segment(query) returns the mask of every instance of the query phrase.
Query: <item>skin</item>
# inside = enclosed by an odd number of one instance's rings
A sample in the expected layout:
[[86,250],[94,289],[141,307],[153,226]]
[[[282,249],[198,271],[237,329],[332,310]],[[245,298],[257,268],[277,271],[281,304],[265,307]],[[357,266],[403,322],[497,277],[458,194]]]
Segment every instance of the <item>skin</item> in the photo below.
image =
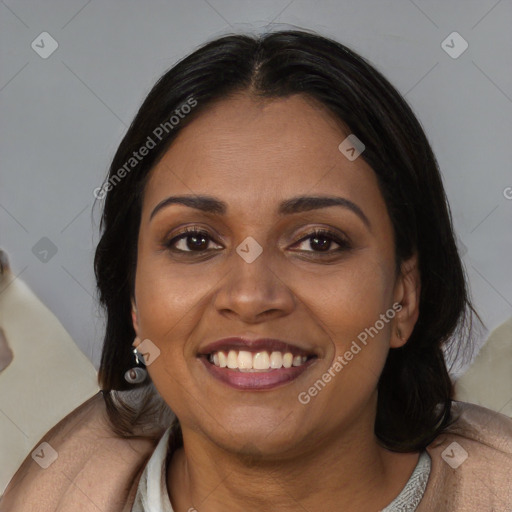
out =
[[[405,344],[418,317],[420,282],[415,254],[396,275],[392,225],[373,170],[360,158],[350,162],[337,148],[348,134],[323,107],[302,95],[264,101],[244,92],[215,103],[184,128],[152,171],[143,198],[132,322],[139,338],[152,340],[161,353],[147,369],[159,392],[181,421],[185,447],[175,452],[167,469],[167,484],[173,509],[184,512],[193,507],[202,512],[233,511],[277,510],[281,511],[378,510],[389,504],[401,491],[418,461],[419,453],[395,453],[379,445],[373,431],[377,404],[377,383],[389,350]],[[196,356],[201,345],[224,337],[245,334],[295,340],[319,354],[314,364],[294,381],[267,391],[243,391],[229,387],[210,376]],[[298,401],[298,394],[309,389],[350,346],[356,337],[397,302],[403,309],[305,406]],[[336,206],[287,215],[277,215],[279,202],[300,195],[336,195],[356,203],[369,220],[370,228],[350,209]],[[179,204],[167,205],[150,220],[152,210],[170,195],[206,194],[227,202],[226,215],[207,213]],[[196,226],[208,232],[207,251],[198,257],[184,237],[173,246],[188,252],[180,254],[164,246],[186,226]],[[335,240],[324,253],[309,235],[312,228],[325,228],[349,239],[352,248],[339,252]],[[250,235],[263,247],[262,255],[249,264],[234,249]]]

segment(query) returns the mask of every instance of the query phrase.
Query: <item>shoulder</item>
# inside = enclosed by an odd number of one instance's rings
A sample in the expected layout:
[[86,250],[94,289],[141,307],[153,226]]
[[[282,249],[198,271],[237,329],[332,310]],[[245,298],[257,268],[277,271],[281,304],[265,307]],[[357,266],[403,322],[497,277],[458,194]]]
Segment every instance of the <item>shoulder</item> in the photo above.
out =
[[123,511],[128,498],[135,494],[137,481],[145,464],[154,450],[159,438],[149,437],[121,438],[113,432],[108,422],[105,404],[100,391],[68,415],[49,431],[34,448],[33,453],[38,456],[39,462],[29,454],[10,482],[0,502],[0,511],[15,510],[21,512],[38,512],[60,510],[65,511],[88,510],[111,512]]
[[512,506],[512,487],[509,482],[512,471],[512,418],[478,405],[454,400],[452,404],[452,423],[426,448],[432,460],[431,472],[423,500],[418,508],[418,512],[425,510],[452,510],[456,511],[509,510]]

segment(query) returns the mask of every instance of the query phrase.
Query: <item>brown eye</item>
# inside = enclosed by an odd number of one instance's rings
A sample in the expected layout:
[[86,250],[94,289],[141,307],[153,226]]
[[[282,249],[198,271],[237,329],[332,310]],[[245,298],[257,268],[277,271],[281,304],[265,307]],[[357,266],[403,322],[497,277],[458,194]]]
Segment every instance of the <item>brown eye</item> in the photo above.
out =
[[[325,230],[315,230],[299,241],[300,245],[305,243],[309,243],[309,246],[314,250],[298,249],[307,252],[329,253],[338,252],[351,248],[349,242],[343,239],[331,231]],[[339,247],[332,250],[330,250],[333,243]]]
[[[178,252],[196,252],[198,253],[207,251],[209,245],[212,240],[210,236],[206,231],[195,228],[186,228],[182,233],[165,243],[165,246],[171,250]],[[216,247],[220,249],[220,246]]]

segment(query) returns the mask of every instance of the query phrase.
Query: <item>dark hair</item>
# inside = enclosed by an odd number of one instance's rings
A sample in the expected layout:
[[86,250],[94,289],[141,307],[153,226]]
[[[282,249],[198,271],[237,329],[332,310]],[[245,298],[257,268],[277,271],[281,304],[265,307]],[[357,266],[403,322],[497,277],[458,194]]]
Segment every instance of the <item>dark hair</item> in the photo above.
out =
[[[246,92],[260,98],[277,98],[300,94],[321,104],[365,144],[365,149],[361,156],[375,172],[393,225],[397,268],[417,250],[421,277],[420,313],[410,339],[402,348],[391,349],[378,383],[378,400],[375,432],[382,445],[396,451],[413,451],[426,447],[451,421],[450,411],[453,389],[443,351],[470,347],[471,320],[474,310],[469,299],[464,271],[455,242],[451,216],[436,159],[420,124],[404,99],[382,75],[364,59],[340,43],[307,31],[291,30],[271,33],[260,36],[230,35],[209,42],[182,60],[160,78],[146,98],[118,148],[110,168],[107,191],[101,223],[102,233],[95,255],[95,270],[101,303],[106,308],[107,322],[99,378],[113,426],[120,435],[133,435],[135,426],[158,421],[158,412],[163,413],[161,423],[168,421],[163,402],[156,406],[153,383],[143,385],[148,398],[124,405],[117,392],[131,388],[124,379],[125,372],[133,366],[131,344],[135,336],[130,314],[137,257],[137,241],[141,211],[141,200],[149,173],[180,131],[213,102],[238,92]],[[119,179],[120,170],[147,141],[149,136],[156,146]],[[170,119],[194,102],[195,108],[171,127]],[[155,128],[166,126],[160,138],[155,136]]]

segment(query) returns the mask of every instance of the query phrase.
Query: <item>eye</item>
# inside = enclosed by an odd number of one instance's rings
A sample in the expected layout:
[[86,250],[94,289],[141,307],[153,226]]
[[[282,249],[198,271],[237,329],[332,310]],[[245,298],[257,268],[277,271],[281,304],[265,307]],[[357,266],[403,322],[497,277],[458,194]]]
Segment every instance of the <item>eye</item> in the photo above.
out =
[[[213,243],[213,239],[208,232],[197,227],[186,227],[179,233],[168,241],[164,242],[165,247],[174,252],[181,253],[202,253],[222,249],[218,243],[214,249],[209,249],[209,245]],[[298,250],[305,252],[330,253],[329,254],[350,249],[351,246],[349,242],[335,233],[325,229],[316,229],[300,240],[294,245],[300,245]],[[299,248],[302,244],[309,244],[313,250]],[[339,247],[332,250],[333,243]]]
[[[188,227],[180,231],[182,232],[163,244],[170,250],[177,252],[194,252],[199,253],[208,251],[208,244],[213,241],[208,232],[205,231],[196,227]],[[222,247],[217,245],[217,249]]]
[[[301,245],[310,243],[309,244],[314,250],[298,249],[307,252],[313,252],[328,253],[339,252],[352,248],[349,242],[338,235],[328,230],[322,229],[316,229],[307,235],[294,245],[300,244]],[[338,245],[338,249],[330,250],[333,243]]]

